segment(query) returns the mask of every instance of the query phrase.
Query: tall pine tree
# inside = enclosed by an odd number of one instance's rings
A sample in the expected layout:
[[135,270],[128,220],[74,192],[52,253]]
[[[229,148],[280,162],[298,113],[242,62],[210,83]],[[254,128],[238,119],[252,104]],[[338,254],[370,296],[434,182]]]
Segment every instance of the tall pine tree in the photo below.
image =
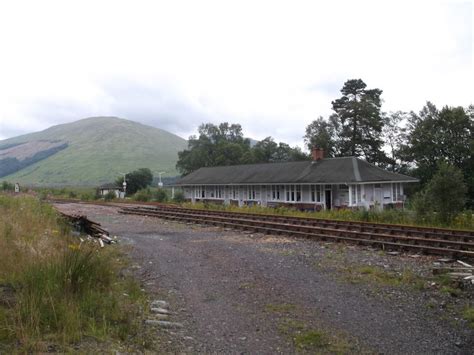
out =
[[367,85],[360,79],[352,79],[345,82],[343,88],[341,89],[342,97],[332,102],[332,107],[336,114],[340,125],[340,134],[339,138],[340,150],[339,154],[343,156],[360,156],[373,163],[381,163],[386,161],[386,157],[381,148],[383,144],[382,137],[383,120],[381,113],[381,98],[382,90],[378,89],[366,89]]

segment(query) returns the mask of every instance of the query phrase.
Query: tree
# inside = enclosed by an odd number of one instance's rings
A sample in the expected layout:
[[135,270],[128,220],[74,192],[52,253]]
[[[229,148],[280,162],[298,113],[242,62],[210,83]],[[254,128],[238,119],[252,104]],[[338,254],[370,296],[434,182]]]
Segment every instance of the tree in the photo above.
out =
[[281,142],[277,144],[272,137],[268,137],[257,143],[252,149],[250,146],[250,140],[243,137],[241,125],[237,124],[222,123],[218,126],[209,123],[203,124],[198,128],[199,137],[191,136],[189,140],[188,149],[178,153],[177,169],[184,175],[188,174],[202,167],[220,166],[242,164],[302,160],[307,159],[307,155],[302,152],[298,147],[292,148],[288,144]]
[[277,162],[300,161],[304,160],[308,160],[309,156],[301,151],[301,149],[297,147],[293,148],[288,145],[288,144],[281,142],[280,142],[276,151],[276,155],[275,155],[273,160],[271,161]]
[[[127,188],[126,190],[127,194],[135,194],[138,190],[143,189],[151,185],[153,179],[153,175],[150,170],[151,169],[146,168],[142,168],[131,172],[126,175]],[[122,186],[123,182],[123,177],[118,177],[115,182],[118,186]]]
[[277,144],[272,137],[268,137],[263,140],[258,142],[251,150],[251,157],[249,162],[256,163],[276,162],[291,161],[305,160],[309,157],[304,153],[297,147],[293,148],[288,145],[288,144],[281,142]]
[[406,140],[406,130],[403,126],[403,123],[407,122],[409,117],[408,113],[400,111],[395,111],[383,116],[384,126],[383,124],[382,135],[388,150],[387,163],[391,166],[391,170],[406,173],[407,171],[407,165],[402,160],[401,150]]
[[342,97],[332,102],[332,108],[335,112],[340,125],[339,142],[339,154],[345,156],[362,156],[368,161],[374,163],[380,162],[386,159],[384,154],[381,149],[383,143],[381,138],[383,125],[384,123],[381,116],[381,98],[382,90],[378,89],[366,89],[366,84],[360,79],[353,79],[345,82],[343,88],[341,89]]
[[310,124],[306,128],[306,133],[304,139],[307,148],[310,152],[314,147],[323,149],[327,157],[333,157],[337,155],[336,140],[336,134],[337,128],[334,121],[330,119],[329,121],[324,120],[324,118],[320,116],[319,118],[315,120]]
[[178,153],[178,161],[176,167],[184,176],[202,167],[206,167],[237,164],[241,162],[246,153],[250,150],[250,140],[243,137],[242,129],[239,124],[229,124],[227,122],[217,125],[209,123],[200,125],[198,129],[199,136],[190,136],[187,149]]
[[418,208],[423,211],[430,210],[437,212],[438,219],[442,222],[446,223],[452,220],[463,208],[465,204],[467,188],[464,182],[463,175],[460,169],[452,165],[443,162],[438,165],[438,169],[434,176],[427,184],[424,189],[420,194],[418,198],[423,202],[417,202]]
[[474,109],[471,105],[467,110],[461,107],[445,107],[439,111],[434,104],[427,102],[419,114],[411,113],[408,122],[406,142],[401,149],[401,155],[404,160],[413,164],[415,168],[413,173],[421,179],[422,185],[426,183],[434,176],[438,169],[438,165],[442,162],[448,163],[461,169],[468,184],[470,204],[474,198],[474,163],[473,159],[474,145],[473,135],[474,131]]

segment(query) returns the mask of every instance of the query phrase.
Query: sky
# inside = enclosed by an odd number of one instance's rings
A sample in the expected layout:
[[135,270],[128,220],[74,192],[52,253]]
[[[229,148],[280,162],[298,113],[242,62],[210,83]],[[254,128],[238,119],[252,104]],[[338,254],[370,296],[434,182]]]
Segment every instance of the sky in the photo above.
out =
[[304,128],[319,116],[331,115],[331,102],[341,96],[340,90],[346,80],[360,78],[371,88],[383,89],[383,111],[419,111],[428,100],[439,106],[467,106],[474,102],[473,49],[473,1],[244,1],[139,1],[86,1],[15,1],[0,1],[0,140],[93,116],[117,116],[164,129],[185,138],[195,133],[201,123],[239,122],[246,136],[259,140],[271,135],[276,140],[303,147]]

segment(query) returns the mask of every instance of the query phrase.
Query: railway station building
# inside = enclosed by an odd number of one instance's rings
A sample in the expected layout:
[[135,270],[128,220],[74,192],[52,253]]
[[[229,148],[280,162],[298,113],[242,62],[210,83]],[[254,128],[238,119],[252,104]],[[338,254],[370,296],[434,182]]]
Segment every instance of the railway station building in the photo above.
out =
[[186,199],[192,202],[200,201],[220,204],[251,205],[258,205],[271,207],[290,206],[302,209],[316,210],[327,209],[354,208],[379,209],[389,207],[402,207],[405,200],[404,184],[418,182],[415,178],[387,171],[365,161],[354,157],[324,158],[324,151],[315,148],[312,152],[312,161],[285,162],[211,167],[201,168],[178,180],[175,185],[182,188]]

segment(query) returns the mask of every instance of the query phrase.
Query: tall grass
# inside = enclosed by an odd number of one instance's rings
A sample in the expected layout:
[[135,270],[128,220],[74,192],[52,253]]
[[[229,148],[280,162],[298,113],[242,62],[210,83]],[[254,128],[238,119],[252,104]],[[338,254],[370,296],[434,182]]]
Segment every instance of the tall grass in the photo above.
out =
[[351,221],[411,225],[474,230],[474,224],[473,211],[468,210],[460,214],[450,223],[445,223],[438,220],[436,214],[428,215],[421,219],[417,217],[415,213],[408,209],[403,210],[399,209],[387,209],[380,211],[359,209],[359,210],[344,209],[338,210],[326,210],[314,212],[312,211],[302,211],[287,207],[281,207],[273,208],[258,206],[244,206],[240,207],[233,205],[229,205],[206,203],[185,203],[182,205],[189,208],[204,209],[223,210],[228,211],[261,214],[281,215],[288,216],[338,220]]
[[[0,350],[25,352],[38,351],[46,351],[48,346],[52,344],[67,352],[69,344],[80,342],[85,336],[100,340],[109,339],[124,340],[129,336],[137,333],[139,328],[137,317],[139,310],[138,304],[145,299],[137,284],[131,280],[118,278],[118,271],[123,265],[121,257],[114,248],[98,249],[95,245],[78,244],[77,240],[69,236],[69,227],[61,222],[52,207],[31,197],[9,197],[0,195],[0,290],[8,290],[11,297],[5,298],[5,293],[0,292]],[[134,296],[123,299],[123,292]]]

